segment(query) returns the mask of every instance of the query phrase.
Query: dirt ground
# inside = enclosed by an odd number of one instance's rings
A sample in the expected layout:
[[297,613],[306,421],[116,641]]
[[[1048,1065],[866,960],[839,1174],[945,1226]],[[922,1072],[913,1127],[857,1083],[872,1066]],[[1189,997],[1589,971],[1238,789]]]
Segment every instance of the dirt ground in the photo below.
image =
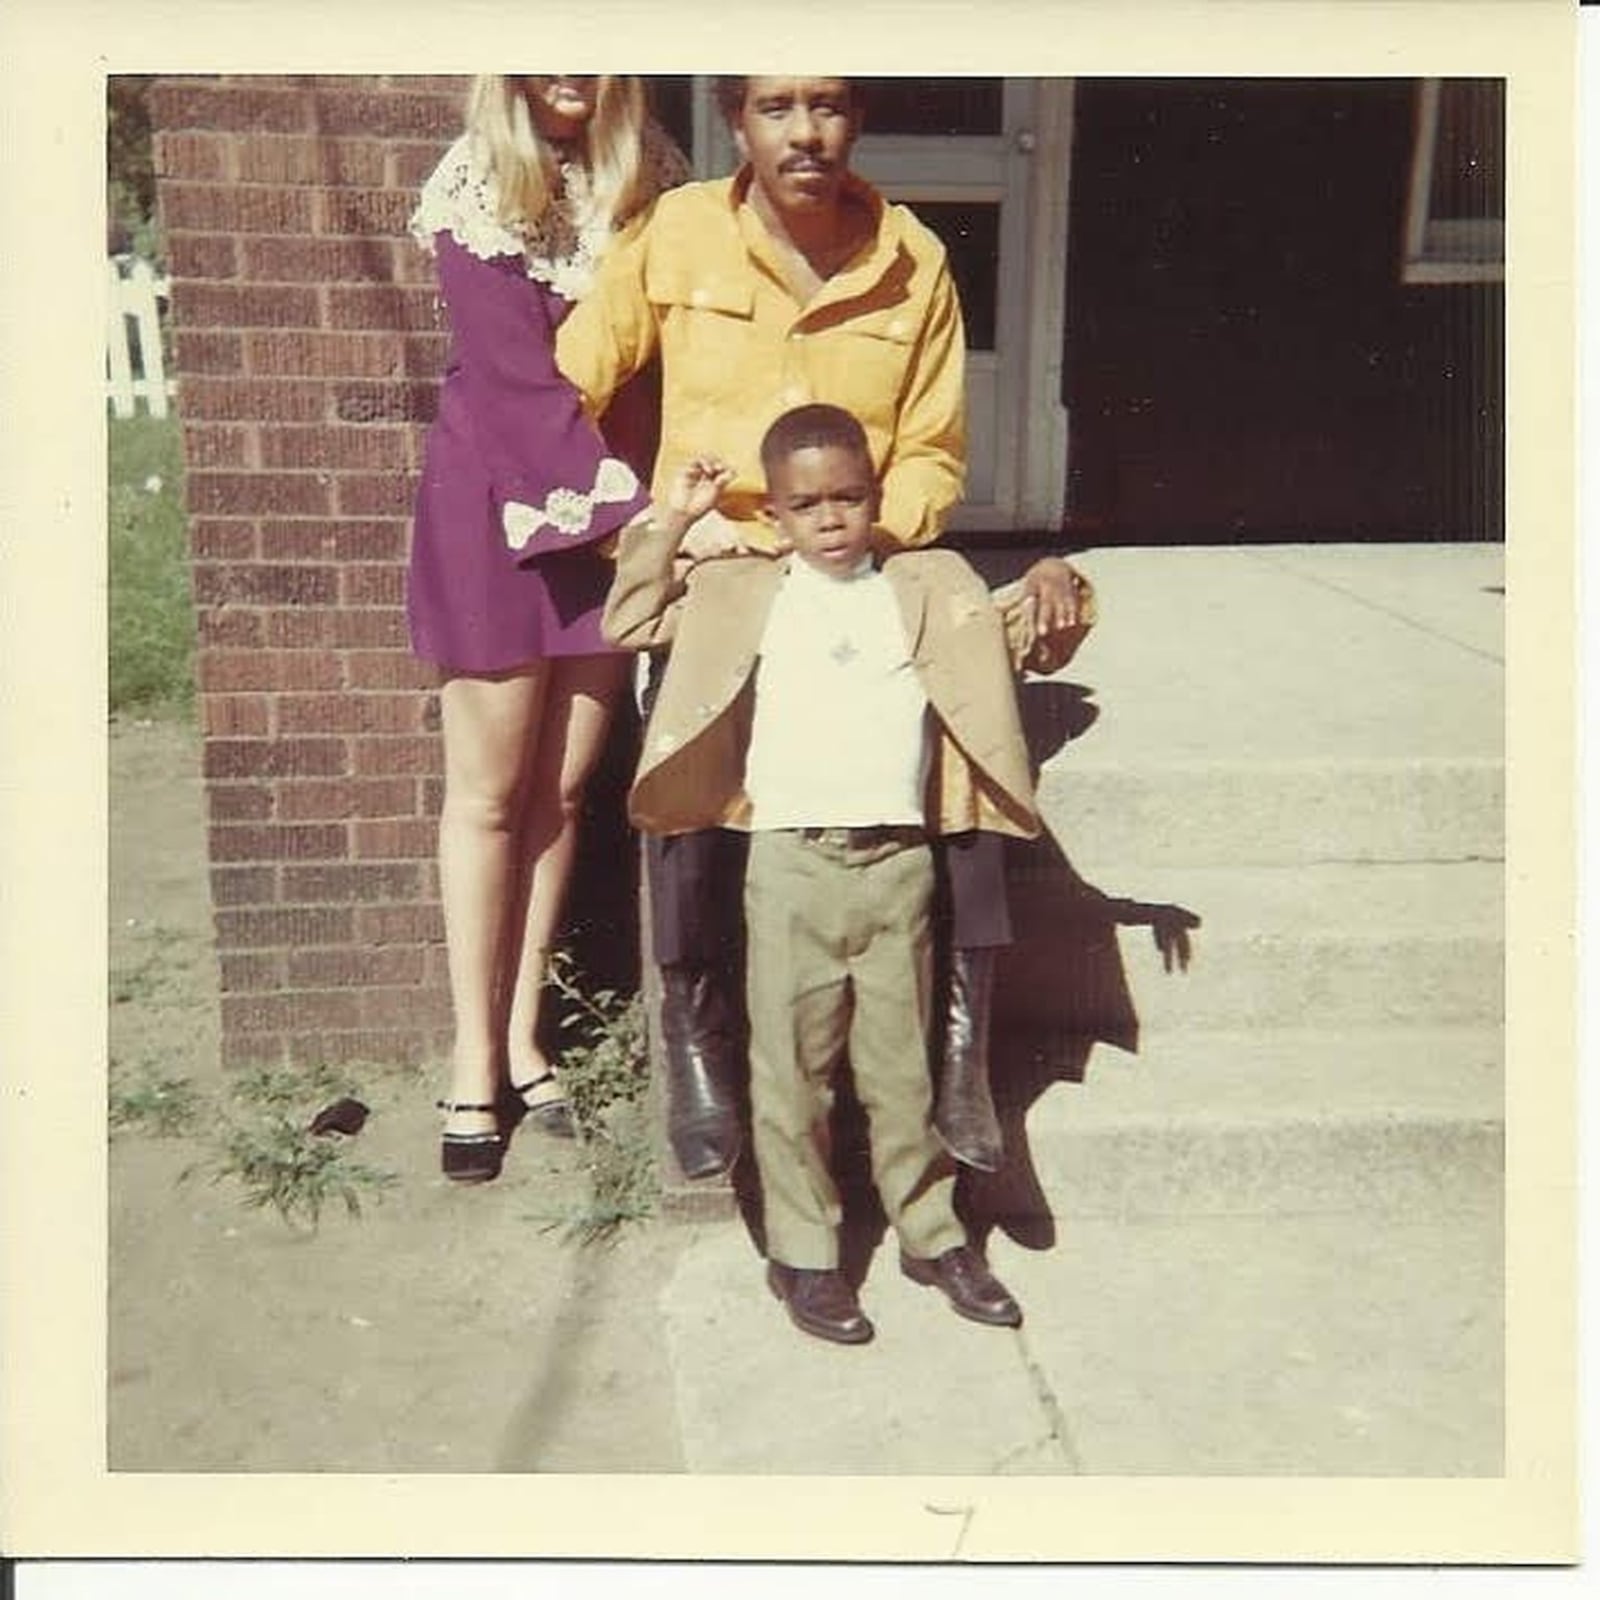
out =
[[[249,1209],[236,1181],[211,1181],[214,1117],[178,1136],[160,1136],[142,1121],[110,1134],[108,1458],[112,1471],[674,1472],[682,1469],[670,1376],[650,1308],[694,1226],[676,1221],[632,1225],[611,1245],[577,1247],[550,1225],[584,1195],[584,1176],[573,1145],[528,1132],[516,1139],[498,1183],[455,1187],[437,1174],[436,1074],[369,1068],[356,1087],[372,1114],[348,1153],[396,1177],[352,1219],[335,1200],[315,1231],[291,1229],[273,1210]],[[167,1078],[185,1078],[207,1103],[226,1104],[230,1085],[218,1063],[217,973],[210,930],[198,733],[171,723],[114,722],[110,731],[111,854],[109,921],[111,1083],[114,1094]]]

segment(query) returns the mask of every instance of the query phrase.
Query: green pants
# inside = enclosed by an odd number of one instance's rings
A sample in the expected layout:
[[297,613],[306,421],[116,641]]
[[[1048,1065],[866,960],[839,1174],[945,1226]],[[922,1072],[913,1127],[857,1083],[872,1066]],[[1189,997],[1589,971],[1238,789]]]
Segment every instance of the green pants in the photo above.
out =
[[927,1046],[930,1003],[932,866],[926,844],[880,846],[865,850],[806,841],[795,831],[754,832],[751,839],[745,893],[753,1138],[762,1192],[769,1259],[799,1268],[837,1267],[840,1197],[830,1170],[828,1127],[835,1069],[847,1051],[869,1125],[872,1171],[884,1210],[908,1256],[933,1257],[965,1240],[953,1208],[954,1166],[933,1132]]

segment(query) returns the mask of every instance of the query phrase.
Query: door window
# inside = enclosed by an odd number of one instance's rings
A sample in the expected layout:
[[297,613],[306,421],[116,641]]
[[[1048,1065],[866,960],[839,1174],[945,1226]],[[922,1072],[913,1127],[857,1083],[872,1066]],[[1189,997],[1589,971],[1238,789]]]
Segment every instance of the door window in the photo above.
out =
[[1435,283],[1500,280],[1504,269],[1505,84],[1503,79],[1422,79],[1418,84],[1415,144],[1408,199],[1403,279],[1408,283]]

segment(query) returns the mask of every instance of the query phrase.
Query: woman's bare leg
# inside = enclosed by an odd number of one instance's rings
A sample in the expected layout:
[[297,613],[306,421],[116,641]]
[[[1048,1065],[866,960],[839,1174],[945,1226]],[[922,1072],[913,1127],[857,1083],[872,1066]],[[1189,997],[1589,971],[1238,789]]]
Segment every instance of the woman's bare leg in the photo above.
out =
[[[519,820],[527,753],[539,724],[552,664],[542,661],[524,672],[499,678],[457,677],[445,681],[440,696],[445,763],[445,791],[439,827],[439,869],[455,1030],[450,1101],[493,1104],[497,1093],[501,1043],[500,975],[517,898]],[[446,1122],[447,1132],[470,1133],[490,1130],[494,1119],[487,1113],[453,1113]]]
[[[548,686],[536,734],[527,753],[527,785],[519,854],[526,867],[526,899],[512,990],[508,1034],[508,1057],[511,1082],[526,1085],[551,1070],[536,1036],[548,955],[559,926],[576,854],[578,817],[586,787],[602,752],[616,703],[629,678],[633,662],[629,655],[596,655],[551,660]],[[558,1086],[549,1083],[527,1097],[530,1104],[560,1097]]]

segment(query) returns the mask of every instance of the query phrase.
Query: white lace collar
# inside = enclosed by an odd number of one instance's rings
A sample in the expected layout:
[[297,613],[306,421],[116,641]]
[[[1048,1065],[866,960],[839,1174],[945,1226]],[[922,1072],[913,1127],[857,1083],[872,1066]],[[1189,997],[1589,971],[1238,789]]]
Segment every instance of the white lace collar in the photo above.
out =
[[[465,249],[482,259],[504,256],[522,256],[527,275],[573,301],[587,291],[612,232],[606,218],[592,208],[588,174],[577,162],[560,161],[563,195],[533,226],[511,226],[499,221],[492,178],[475,160],[470,135],[463,134],[453,143],[424,186],[409,225],[411,234],[430,251],[435,234],[445,231]],[[644,138],[645,169],[651,195],[685,180],[688,166],[674,144],[652,124],[646,126]]]

